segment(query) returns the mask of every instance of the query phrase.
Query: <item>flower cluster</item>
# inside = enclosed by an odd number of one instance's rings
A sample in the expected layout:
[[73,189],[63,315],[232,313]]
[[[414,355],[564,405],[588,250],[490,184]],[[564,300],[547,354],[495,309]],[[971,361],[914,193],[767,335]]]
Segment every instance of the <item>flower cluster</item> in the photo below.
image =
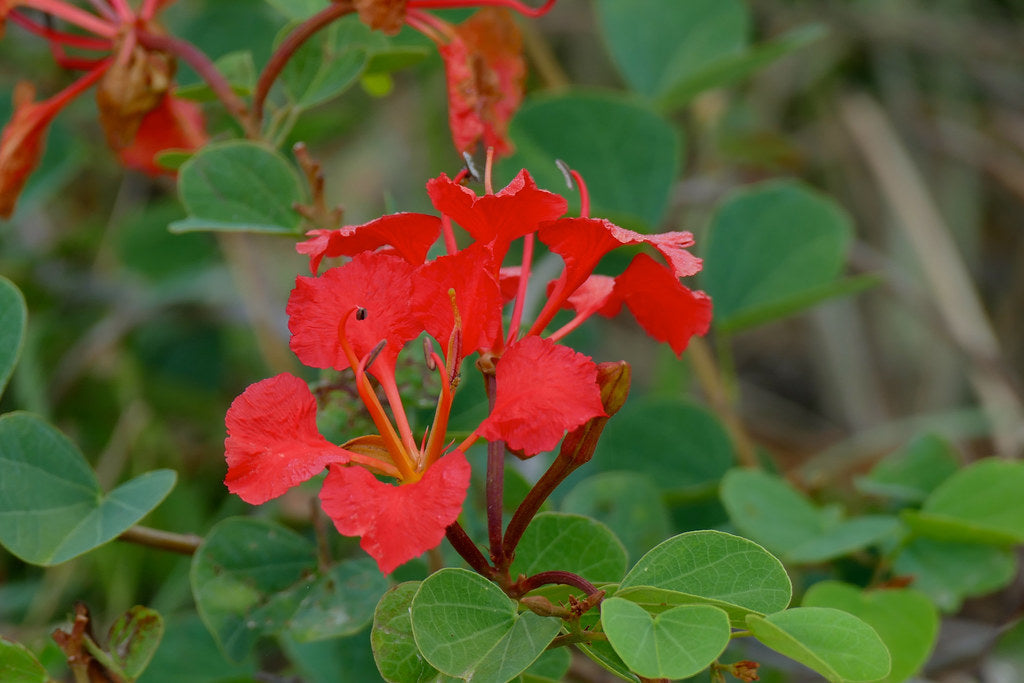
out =
[[[252,385],[234,401],[227,415],[227,487],[248,502],[259,505],[328,468],[320,495],[323,508],[341,534],[361,537],[361,544],[385,573],[438,544],[460,513],[471,475],[465,449],[478,438],[500,443],[524,458],[555,448],[566,433],[605,415],[595,362],[557,342],[592,314],[615,315],[625,305],[649,334],[681,353],[692,335],[706,333],[712,312],[709,297],[684,287],[679,279],[699,271],[700,261],[685,250],[694,243],[689,232],[644,235],[589,216],[583,187],[583,217],[564,217],[568,204],[561,196],[539,189],[524,169],[503,191],[479,195],[445,174],[428,182],[427,191],[440,216],[406,213],[385,216],[362,225],[312,231],[297,250],[309,256],[313,276],[298,276],[287,307],[292,349],[303,363],[314,368],[352,369],[358,391],[379,433],[359,436],[339,446],[327,441],[316,428],[316,400],[303,380],[285,373]],[[442,384],[432,425],[419,437],[412,431],[395,379],[396,361],[406,344],[424,334]],[[458,447],[448,441],[447,424],[463,360],[473,354],[493,387],[491,412]],[[548,287],[548,301],[529,327],[521,318],[537,240],[564,260],[563,272]],[[640,252],[617,278],[592,273],[604,254],[623,245],[650,245],[664,261]],[[563,307],[575,312],[568,323],[549,333],[548,326]],[[513,243],[522,239],[522,262],[512,266],[504,265]],[[317,275],[323,258],[350,257],[345,263]],[[428,260],[428,251],[443,236],[446,254]],[[456,223],[469,235],[469,243],[459,248],[452,225]],[[391,416],[378,398],[371,375],[387,401]]]
[[[14,114],[0,137],[0,216],[9,217],[28,178],[42,157],[46,132],[61,108],[95,84],[96,99],[107,142],[125,165],[154,175],[165,171],[153,161],[156,154],[169,148],[193,150],[207,142],[201,113],[196,104],[176,98],[172,93],[175,61],[168,53],[145,46],[145,37],[162,33],[154,18],[171,0],[145,0],[137,11],[124,0],[96,0],[94,14],[62,0],[0,0],[0,34],[7,20],[47,40],[58,63],[67,68],[86,72],[78,80],[46,100],[36,102],[34,86],[21,81],[14,91]],[[92,35],[61,31],[39,22],[27,10],[35,10],[57,18]],[[74,57],[66,55],[65,47],[98,54],[94,57]]]

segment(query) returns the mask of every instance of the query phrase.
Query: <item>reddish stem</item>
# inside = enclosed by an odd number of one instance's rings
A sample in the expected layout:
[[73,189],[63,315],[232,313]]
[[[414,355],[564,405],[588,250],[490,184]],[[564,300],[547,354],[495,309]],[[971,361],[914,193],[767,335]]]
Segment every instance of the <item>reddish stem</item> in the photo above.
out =
[[516,583],[515,588],[518,595],[523,595],[543,585],[558,584],[571,586],[579,589],[589,596],[601,592],[594,585],[579,575],[566,571],[555,570],[542,572],[524,579]]
[[[504,550],[502,527],[504,476],[504,461],[505,445],[503,441],[489,441],[488,446],[486,485],[486,507],[491,559],[498,571],[507,570],[506,554]],[[496,382],[494,374],[485,374],[484,379],[490,410],[494,409],[496,394]]]
[[42,37],[53,43],[58,43],[82,49],[105,51],[112,49],[112,41],[106,39],[77,35],[53,29],[36,23],[17,10],[13,10],[7,15],[13,22],[34,34]]
[[171,36],[154,34],[146,31],[137,32],[139,43],[144,47],[169,53],[179,58],[190,66],[209,86],[228,111],[242,126],[249,138],[258,138],[259,129],[251,127],[245,103],[232,89],[231,85],[206,55],[189,42]]
[[489,565],[486,559],[457,521],[446,527],[446,537],[459,555],[476,571],[483,576],[492,579],[496,574],[494,568]]
[[253,97],[250,127],[259,130],[262,122],[265,101],[273,84],[296,51],[312,36],[339,18],[352,12],[353,8],[349,2],[332,2],[330,5],[306,20],[292,31],[271,56],[259,77],[256,84]]

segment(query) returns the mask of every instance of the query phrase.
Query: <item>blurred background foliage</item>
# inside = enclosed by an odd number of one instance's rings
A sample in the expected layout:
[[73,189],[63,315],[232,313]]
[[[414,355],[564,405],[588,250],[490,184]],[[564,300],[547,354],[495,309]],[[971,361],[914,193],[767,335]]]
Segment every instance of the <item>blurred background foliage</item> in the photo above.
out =
[[[614,24],[623,3],[609,0],[561,0],[545,18],[521,22],[530,69],[527,101],[512,127],[518,155],[500,167],[503,183],[525,162],[544,187],[565,193],[554,167],[540,167],[545,135],[568,134],[571,114],[550,98],[568,94],[598,107],[637,107],[651,126],[586,131],[579,167],[590,182],[596,211],[635,229],[689,229],[697,235],[697,253],[710,259],[708,233],[723,201],[757,181],[790,177],[833,198],[849,216],[847,275],[872,274],[877,286],[780,320],[719,334],[678,362],[667,348],[655,349],[630,320],[599,321],[576,333],[571,342],[598,360],[625,359],[635,366],[632,402],[610,427],[589,474],[626,468],[639,472],[630,486],[566,497],[562,509],[586,512],[602,499],[658,489],[666,504],[651,511],[654,527],[668,533],[726,524],[716,484],[741,449],[749,450],[817,500],[862,504],[851,483],[884,456],[925,432],[940,434],[957,444],[963,462],[994,454],[997,446],[977,376],[1018,387],[1024,358],[1024,6],[1014,0],[863,0],[853,1],[749,0],[746,18],[716,37],[682,36],[679,44],[693,44],[687,69],[786,36],[803,46],[723,89],[667,91],[616,42]],[[57,118],[44,157],[12,220],[0,224],[0,271],[23,289],[31,316],[27,344],[0,410],[28,409],[50,419],[75,441],[95,468],[103,488],[159,466],[178,471],[178,486],[145,523],[161,529],[203,535],[221,518],[254,512],[223,488],[223,416],[230,402],[250,383],[282,369],[304,372],[288,352],[285,303],[296,274],[308,270],[287,236],[170,234],[166,225],[185,217],[172,181],[124,172],[103,145],[91,100],[84,98]],[[288,141],[304,141],[325,169],[328,201],[344,206],[346,223],[357,224],[389,211],[430,211],[424,181],[462,165],[448,138],[442,65],[434,52],[412,66],[362,83],[301,116]],[[116,542],[54,568],[31,567],[0,553],[0,633],[39,648],[76,599],[87,601],[102,624],[136,603],[152,606],[168,618],[167,637],[143,681],[249,681],[256,663],[225,663],[191,609],[187,559]],[[1024,678],[1021,629],[1004,636],[1004,626],[1020,618],[1024,587],[1019,577],[995,595],[965,602],[946,625],[927,680],[1007,682]],[[165,13],[168,26],[215,57],[246,48],[261,65],[287,20],[276,4],[258,0],[180,0]],[[11,27],[0,45],[0,121],[9,118],[12,85],[30,77],[45,94],[69,82],[41,42]],[[357,680],[375,680],[369,649],[286,643],[284,649],[317,666],[294,673],[310,680],[343,667]],[[311,493],[302,490],[253,513],[305,527]],[[689,460],[620,461],[638,437],[651,454],[692,443]],[[970,278],[965,292],[942,249],[921,248],[949,234]],[[978,339],[974,294],[991,322],[996,351]],[[664,150],[663,157],[636,156],[630,135]],[[730,275],[721,271],[702,280],[703,287],[726,291]],[[698,381],[713,356],[723,365],[718,381]],[[623,538],[634,562],[651,538]],[[720,413],[726,426],[705,419],[704,405]],[[762,680],[796,680],[769,667]],[[402,34],[398,43],[427,45],[422,37]],[[1003,442],[1021,448],[1021,426]],[[225,124],[210,107],[211,131]],[[846,579],[860,571],[851,559]],[[183,83],[195,80],[180,66]]]

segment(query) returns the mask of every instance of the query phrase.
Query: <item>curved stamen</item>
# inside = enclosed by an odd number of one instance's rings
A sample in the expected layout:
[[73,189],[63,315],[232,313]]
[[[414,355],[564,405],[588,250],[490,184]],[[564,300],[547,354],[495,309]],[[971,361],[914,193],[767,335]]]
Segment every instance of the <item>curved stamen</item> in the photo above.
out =
[[510,322],[510,328],[506,344],[511,344],[516,338],[518,334],[523,311],[524,303],[526,298],[534,247],[535,234],[531,233],[524,236],[522,262],[516,297]]
[[37,23],[17,10],[13,10],[7,15],[12,22],[32,33],[48,40],[51,44],[56,43],[83,49],[102,51],[109,51],[112,47],[112,41],[104,39],[77,35],[57,30]]
[[117,24],[100,18],[81,9],[60,0],[20,0],[19,4],[36,9],[63,19],[101,37],[112,38],[117,35],[119,28]]
[[441,455],[444,449],[444,441],[451,409],[453,402],[454,394],[451,389],[450,381],[444,368],[444,361],[434,352],[432,356],[441,378],[441,393],[435,410],[435,414],[429,437],[424,450],[425,455],[424,464],[425,468],[434,463]]

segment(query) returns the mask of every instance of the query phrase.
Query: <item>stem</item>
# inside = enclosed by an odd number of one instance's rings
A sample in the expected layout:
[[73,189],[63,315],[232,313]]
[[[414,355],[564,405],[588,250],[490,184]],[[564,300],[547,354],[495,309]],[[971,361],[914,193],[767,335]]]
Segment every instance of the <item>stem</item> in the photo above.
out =
[[326,573],[333,563],[324,516],[322,512],[318,501],[315,497],[310,499],[311,520],[316,540],[318,570],[322,573]]
[[349,2],[334,2],[302,23],[286,38],[272,55],[258,78],[254,92],[252,104],[251,117],[247,128],[259,129],[262,121],[265,101],[273,84],[296,51],[313,35],[340,17],[352,12],[353,8]]
[[543,585],[555,584],[566,585],[577,588],[589,596],[600,593],[599,589],[584,578],[571,572],[560,570],[554,570],[537,573],[516,583],[515,589],[521,596]]
[[529,524],[550,495],[577,466],[570,457],[566,457],[561,451],[551,465],[529,491],[514,513],[505,532],[504,545],[504,553],[509,556],[513,556],[518,543]]
[[495,577],[495,570],[487,561],[476,545],[469,537],[457,520],[446,528],[446,537],[456,551],[476,572],[489,579]]
[[123,532],[117,539],[127,542],[186,555],[194,554],[203,541],[202,537],[192,534],[179,534],[137,525]]
[[[503,441],[490,441],[488,445],[486,484],[486,507],[491,559],[496,569],[502,571],[506,569],[508,564],[503,542],[502,525],[504,474],[504,459],[505,445]],[[494,408],[496,393],[496,380],[493,374],[485,374],[484,378],[490,411]]]
[[597,631],[580,631],[582,632],[563,634],[555,637],[547,647],[548,650],[577,643],[587,643],[595,641],[607,641],[608,639],[605,633]]
[[139,44],[145,47],[166,52],[177,57],[186,63],[208,84],[215,95],[242,127],[247,137],[255,139],[259,137],[259,128],[252,125],[245,103],[233,90],[229,82],[204,53],[189,42],[170,36],[154,34],[146,31],[138,31]]

